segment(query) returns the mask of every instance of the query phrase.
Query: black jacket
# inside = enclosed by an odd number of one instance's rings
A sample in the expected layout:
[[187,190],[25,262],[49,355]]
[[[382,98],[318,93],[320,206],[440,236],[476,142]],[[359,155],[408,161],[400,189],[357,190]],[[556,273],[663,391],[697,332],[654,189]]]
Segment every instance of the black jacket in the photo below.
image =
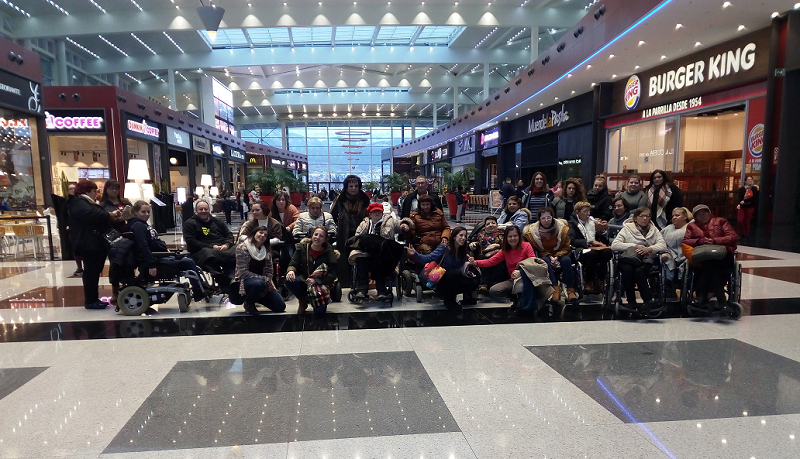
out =
[[133,234],[133,238],[135,243],[139,258],[142,262],[142,267],[148,269],[156,267],[156,263],[152,252],[167,252],[168,248],[165,242],[161,240],[148,224],[144,221],[134,216],[128,223],[129,231]]
[[357,196],[356,200],[360,201],[360,211],[353,215],[350,215],[345,208],[345,204],[347,201],[347,191],[342,191],[332,203],[330,212],[336,223],[337,231],[337,243],[343,244],[350,237],[354,236],[358,226],[366,215],[366,210],[370,203],[369,197],[363,191],[359,191],[359,195]]
[[596,219],[601,219],[607,221],[613,217],[613,201],[606,188],[597,193],[596,194],[592,188],[587,194],[587,199],[591,206],[591,211],[590,215]]
[[222,245],[227,244],[230,248],[234,247],[234,238],[230,230],[224,223],[212,216],[210,218],[208,222],[203,222],[196,214],[183,223],[183,236],[188,249],[190,253],[194,254],[205,248],[210,248],[216,245]]
[[457,205],[463,205],[464,201],[464,196],[462,192],[461,191],[457,191],[453,194],[455,194],[456,202]]
[[96,251],[107,251],[106,243],[102,240],[102,236],[112,229],[112,220],[110,214],[97,204],[92,203],[87,199],[81,196],[68,200],[69,230],[73,243],[73,247],[77,253],[82,253]]
[[332,285],[336,279],[337,267],[339,259],[339,252],[326,243],[324,252],[316,259],[312,257],[310,252],[311,240],[306,238],[297,244],[287,271],[295,272],[295,274],[299,280],[304,281],[324,262],[327,266],[327,274],[322,278],[320,283],[324,285]]
[[[411,210],[413,201],[417,199],[418,195],[417,191],[415,189],[413,192],[409,193],[403,201],[403,205],[401,210],[400,219],[410,217],[412,210]],[[437,193],[429,190],[428,194],[433,198],[435,207],[438,209],[443,211],[443,206],[440,198]]]
[[516,196],[516,192],[517,190],[515,186],[511,183],[504,183],[501,188],[500,190],[502,194],[504,200],[507,200],[509,197]]

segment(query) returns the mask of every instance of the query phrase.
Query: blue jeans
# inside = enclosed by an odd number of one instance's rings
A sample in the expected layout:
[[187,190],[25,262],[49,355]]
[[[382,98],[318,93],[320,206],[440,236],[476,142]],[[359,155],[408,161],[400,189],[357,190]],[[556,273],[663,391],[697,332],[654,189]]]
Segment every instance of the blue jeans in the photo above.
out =
[[[562,268],[562,275],[564,282],[568,288],[575,288],[574,271],[570,255],[567,254],[561,257],[559,261]],[[549,275],[552,285],[554,286],[558,285],[550,257],[548,256],[541,256],[548,266]]]
[[266,294],[267,284],[263,279],[255,278],[248,278],[243,281],[245,292],[245,299],[249,302],[262,304],[274,312],[283,312],[286,308],[286,303],[275,288]]
[[307,289],[308,287],[304,280],[299,279],[301,278],[296,277],[294,281],[290,281],[286,280],[284,284],[287,288],[293,295],[299,299],[307,298]]
[[[195,272],[200,280],[202,276],[199,269],[194,261],[188,257],[184,257],[180,259],[176,259],[175,257],[158,258],[158,263],[166,265],[182,271],[186,271],[190,270]],[[193,290],[200,292],[202,289],[198,280],[190,278],[189,280]]]

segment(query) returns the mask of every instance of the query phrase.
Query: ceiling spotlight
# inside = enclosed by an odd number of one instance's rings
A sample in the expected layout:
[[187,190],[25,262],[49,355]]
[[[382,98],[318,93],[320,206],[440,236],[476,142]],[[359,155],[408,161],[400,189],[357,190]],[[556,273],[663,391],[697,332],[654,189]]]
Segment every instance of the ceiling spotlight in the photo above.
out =
[[729,1],[725,1],[723,4],[723,8],[727,8],[727,7],[731,6],[731,2]]
[[682,28],[683,26],[682,24],[678,23],[675,28],[678,29]]
[[780,15],[779,14],[778,12],[773,12],[771,16],[771,18],[775,18]]
[[736,30],[740,31],[745,29],[746,27],[743,25],[739,25],[738,29]]
[[701,42],[697,41],[699,42],[696,42],[694,46],[697,47],[702,46]]

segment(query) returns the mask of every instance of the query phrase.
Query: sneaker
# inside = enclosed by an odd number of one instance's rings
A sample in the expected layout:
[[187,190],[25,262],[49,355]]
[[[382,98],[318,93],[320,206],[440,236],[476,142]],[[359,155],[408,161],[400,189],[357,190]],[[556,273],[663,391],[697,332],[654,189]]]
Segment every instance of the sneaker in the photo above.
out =
[[388,301],[390,297],[388,293],[379,293],[376,298],[376,301],[379,302],[384,302]]
[[77,270],[70,276],[68,277],[72,278],[81,278],[83,273],[83,270]]

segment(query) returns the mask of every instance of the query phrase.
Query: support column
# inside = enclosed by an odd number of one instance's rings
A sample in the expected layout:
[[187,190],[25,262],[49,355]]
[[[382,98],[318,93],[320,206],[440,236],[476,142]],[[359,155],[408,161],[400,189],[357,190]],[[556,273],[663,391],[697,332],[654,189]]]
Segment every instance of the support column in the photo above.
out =
[[416,134],[415,129],[416,131],[416,125],[417,119],[415,118],[411,118],[411,139],[415,139],[416,138]]
[[70,86],[67,71],[66,46],[65,40],[56,40],[57,48],[57,54],[56,58],[57,68],[57,79],[58,85],[63,86]]
[[454,107],[453,112],[452,119],[454,119],[458,117],[458,110],[459,92],[459,88],[460,87],[457,86],[453,87],[453,97],[454,103],[453,101]]
[[280,120],[280,124],[282,141],[282,147],[284,150],[288,150],[288,134],[287,130],[286,121],[284,120]]
[[169,106],[171,110],[177,110],[176,99],[175,76],[175,69],[168,69],[167,74],[168,78],[169,98]]
[[488,99],[489,95],[489,85],[490,71],[491,71],[489,63],[485,63],[484,66],[483,94],[482,92],[483,99]]
[[439,104],[435,103],[433,105],[433,127],[435,130],[438,126],[437,118],[438,114],[438,105]]
[[537,60],[539,53],[539,27],[530,29],[532,30],[530,46],[530,62],[532,63]]
[[115,73],[116,74],[112,74],[111,79],[111,84],[116,87],[120,87],[120,78],[119,74]]

